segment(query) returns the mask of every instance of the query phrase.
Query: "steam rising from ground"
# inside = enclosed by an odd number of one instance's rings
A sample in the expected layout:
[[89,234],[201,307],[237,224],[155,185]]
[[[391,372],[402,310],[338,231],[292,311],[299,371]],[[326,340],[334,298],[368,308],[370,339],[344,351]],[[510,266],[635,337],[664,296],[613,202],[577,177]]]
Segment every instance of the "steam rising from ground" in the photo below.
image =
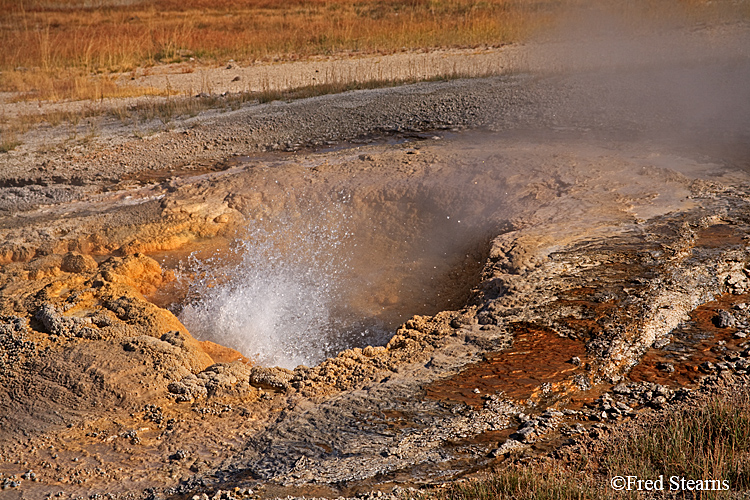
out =
[[559,126],[607,131],[609,137],[620,138],[629,137],[691,146],[723,158],[730,147],[732,156],[750,156],[750,130],[750,10],[746,2],[719,1],[706,3],[634,1],[630,2],[584,2],[579,8],[571,9],[554,28],[529,45],[528,65],[533,71],[564,76],[568,91],[560,97],[569,103],[558,109],[556,119]]

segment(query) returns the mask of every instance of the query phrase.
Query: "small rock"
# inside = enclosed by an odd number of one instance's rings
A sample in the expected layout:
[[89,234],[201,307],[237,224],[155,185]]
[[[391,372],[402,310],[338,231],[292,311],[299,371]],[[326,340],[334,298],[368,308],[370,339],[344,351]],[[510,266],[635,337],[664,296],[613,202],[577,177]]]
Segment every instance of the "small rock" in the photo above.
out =
[[631,394],[631,390],[628,388],[626,384],[621,382],[622,383],[620,383],[613,387],[612,391],[617,394],[626,395],[627,395]]
[[712,363],[708,361],[707,361],[700,364],[699,367],[703,372],[710,373],[716,371],[716,366]]
[[728,312],[724,310],[720,310],[717,315],[712,318],[712,322],[716,327],[721,328],[726,328],[730,327],[734,325],[735,321],[734,317]]
[[663,371],[668,373],[672,373],[675,371],[675,367],[672,363],[664,362],[660,362],[656,364],[656,368],[661,371]]
[[65,272],[74,273],[85,273],[92,272],[97,269],[98,265],[94,259],[90,256],[69,252],[63,258],[61,265],[61,270]]
[[519,430],[515,433],[518,441],[529,443],[532,442],[538,431],[533,426],[529,426]]
[[494,458],[500,457],[513,451],[521,449],[527,446],[519,441],[514,439],[508,439],[503,443],[496,449],[489,454]]
[[563,417],[564,413],[552,408],[549,408],[540,416],[544,418]]
[[660,349],[665,347],[671,343],[671,339],[667,337],[668,338],[663,338],[658,340],[654,342],[653,347],[657,349]]
[[581,357],[575,356],[571,358],[569,362],[575,366],[581,366],[582,362],[580,358]]
[[656,396],[658,397],[654,398],[653,403],[655,403],[660,406],[662,406],[666,404],[667,403],[667,399],[663,396]]

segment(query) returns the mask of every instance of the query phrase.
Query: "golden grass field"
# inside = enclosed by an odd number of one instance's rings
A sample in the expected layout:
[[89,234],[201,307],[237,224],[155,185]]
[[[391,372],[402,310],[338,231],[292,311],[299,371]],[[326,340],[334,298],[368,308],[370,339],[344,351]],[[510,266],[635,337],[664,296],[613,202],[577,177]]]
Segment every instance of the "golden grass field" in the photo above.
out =
[[[422,49],[467,47],[493,47],[523,40],[536,31],[549,25],[561,11],[587,2],[580,0],[170,0],[0,0],[0,91],[21,92],[20,99],[90,99],[164,93],[150,88],[117,87],[111,75],[163,63],[188,62],[196,65],[221,63],[231,59],[248,63],[255,61],[293,61],[321,55],[383,54]],[[679,10],[703,16],[716,16],[723,5],[737,4],[726,0],[646,0],[645,4],[657,17]],[[626,9],[634,2],[619,2],[617,8]]]
[[387,53],[433,47],[495,46],[517,41],[549,16],[550,8],[547,3],[528,0],[367,0],[356,2],[337,0],[293,0],[285,1],[253,0],[156,0],[136,2],[63,0],[45,2],[2,0],[0,6],[2,29],[0,33],[0,68],[3,72],[0,84],[3,90],[28,92],[32,98],[82,98],[120,95],[108,74],[156,64],[189,61],[209,63],[232,59],[245,61],[294,60],[320,55]]

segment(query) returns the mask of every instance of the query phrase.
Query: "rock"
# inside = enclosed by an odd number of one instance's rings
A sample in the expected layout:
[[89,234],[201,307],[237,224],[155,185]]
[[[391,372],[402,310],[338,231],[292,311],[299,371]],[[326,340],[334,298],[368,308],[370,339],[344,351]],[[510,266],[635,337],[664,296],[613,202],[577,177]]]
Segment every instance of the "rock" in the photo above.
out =
[[173,382],[168,385],[168,391],[177,396],[176,400],[181,403],[207,397],[232,395],[237,396],[246,396],[252,388],[248,382],[250,367],[240,361],[236,361],[232,363],[215,363],[196,375],[191,374],[178,381]]
[[716,371],[716,366],[712,363],[708,361],[701,363],[699,366],[700,369],[706,373],[711,373]]
[[663,408],[667,403],[667,399],[663,396],[660,395],[655,397],[649,402],[649,405],[657,409]]
[[527,426],[519,430],[511,436],[516,438],[516,440],[521,442],[530,443],[534,441],[534,438],[538,435],[537,430],[535,426]]
[[514,439],[508,439],[499,446],[499,447],[491,452],[490,455],[494,458],[500,457],[509,453],[523,449],[527,447],[528,445]]
[[91,339],[100,339],[101,335],[97,328],[93,328],[91,318],[70,317],[66,316],[51,304],[44,304],[35,314],[34,318],[42,323],[49,334],[65,337],[75,337]]
[[712,323],[718,328],[725,328],[732,327],[735,323],[735,318],[728,312],[724,310],[720,310],[717,315],[712,318]]
[[617,408],[623,412],[628,413],[632,411],[632,408],[625,403],[623,402],[617,402],[616,404],[616,408]]
[[671,363],[664,362],[660,362],[656,364],[656,368],[661,371],[668,372],[666,373],[671,373],[675,371],[675,366]]
[[181,349],[185,344],[186,337],[182,333],[178,331],[169,331],[161,336],[161,340]]
[[612,391],[617,394],[626,395],[630,395],[632,391],[631,390],[625,383],[621,382],[619,383],[613,387]]
[[173,394],[179,396],[176,398],[178,402],[187,402],[195,399],[207,397],[208,393],[204,383],[197,378],[197,376],[191,374],[176,382],[171,382],[168,386],[168,391]]
[[289,384],[294,375],[292,371],[278,367],[269,368],[261,367],[253,367],[250,371],[249,382],[252,386],[267,390],[286,392],[289,388]]
[[92,257],[88,255],[83,255],[71,252],[69,252],[63,257],[61,265],[61,270],[65,272],[82,274],[85,273],[92,273],[97,269],[98,265]]
[[665,337],[654,342],[653,347],[657,349],[660,349],[665,347],[671,343],[671,339],[669,337]]

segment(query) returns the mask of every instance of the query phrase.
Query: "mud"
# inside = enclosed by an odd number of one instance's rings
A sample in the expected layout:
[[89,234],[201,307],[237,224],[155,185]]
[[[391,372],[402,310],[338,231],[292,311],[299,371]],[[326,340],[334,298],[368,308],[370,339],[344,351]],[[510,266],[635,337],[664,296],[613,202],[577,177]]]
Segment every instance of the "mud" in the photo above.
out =
[[[744,334],[748,327],[750,192],[745,138],[750,136],[743,100],[725,124],[672,112],[678,101],[662,102],[656,89],[638,106],[631,105],[641,77],[657,72],[656,88],[699,69],[681,66],[610,74],[521,75],[419,85],[259,106],[181,121],[176,129],[149,139],[105,139],[67,151],[22,151],[3,158],[0,230],[0,479],[10,499],[104,495],[123,498],[176,497],[237,488],[235,496],[335,495],[447,482],[523,453],[544,453],[558,447],[562,431],[633,414],[610,403],[610,389],[639,411],[674,402],[718,372],[746,372]],[[747,61],[715,62],[719,76],[747,74]],[[748,89],[730,78],[725,88],[744,96]],[[615,83],[630,88],[607,101]],[[596,98],[611,104],[590,112]]]

